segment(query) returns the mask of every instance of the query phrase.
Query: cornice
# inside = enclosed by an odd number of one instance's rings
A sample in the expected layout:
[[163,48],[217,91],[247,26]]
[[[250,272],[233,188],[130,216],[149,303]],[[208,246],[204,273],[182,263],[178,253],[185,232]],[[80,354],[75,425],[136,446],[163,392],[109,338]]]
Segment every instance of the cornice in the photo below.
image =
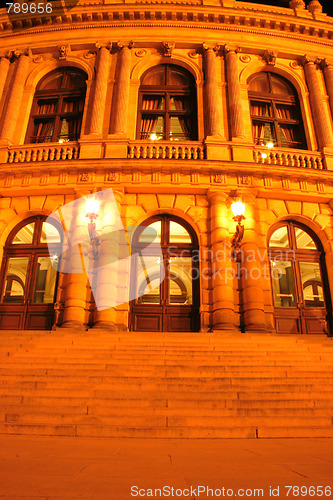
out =
[[[160,27],[210,29],[246,32],[257,34],[286,36],[288,34],[297,36],[298,40],[301,36],[308,37],[309,41],[319,43],[324,40],[333,40],[333,18],[323,16],[326,20],[314,20],[312,16],[306,17],[298,17],[294,15],[292,9],[279,9],[275,10],[251,5],[247,7],[237,5],[233,8],[214,7],[198,5],[198,2],[181,2],[181,10],[176,7],[170,12],[170,4],[158,3],[158,10],[144,10],[145,2],[135,4],[97,5],[78,5],[65,14],[60,15],[49,18],[44,16],[31,18],[19,15],[9,20],[8,15],[0,15],[0,38],[13,37],[27,34],[46,33],[52,31],[99,28],[133,27]],[[12,31],[13,23],[17,25]],[[261,12],[266,16],[260,16]]]

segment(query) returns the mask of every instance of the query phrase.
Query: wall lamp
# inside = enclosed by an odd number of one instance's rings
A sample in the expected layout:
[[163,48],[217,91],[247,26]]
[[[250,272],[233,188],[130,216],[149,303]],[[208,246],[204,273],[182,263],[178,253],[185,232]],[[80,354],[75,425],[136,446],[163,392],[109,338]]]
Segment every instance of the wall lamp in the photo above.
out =
[[236,261],[240,261],[240,250],[241,242],[243,238],[244,234],[244,227],[241,222],[245,219],[245,205],[243,201],[237,198],[231,205],[231,209],[233,213],[233,220],[237,223],[236,230],[231,242],[232,247],[234,251],[234,257]]
[[91,197],[86,200],[86,215],[89,219],[88,226],[88,231],[92,248],[93,256],[96,259],[98,256],[98,248],[100,244],[100,238],[97,233],[95,220],[98,218],[98,213],[100,206],[100,201],[94,196]]

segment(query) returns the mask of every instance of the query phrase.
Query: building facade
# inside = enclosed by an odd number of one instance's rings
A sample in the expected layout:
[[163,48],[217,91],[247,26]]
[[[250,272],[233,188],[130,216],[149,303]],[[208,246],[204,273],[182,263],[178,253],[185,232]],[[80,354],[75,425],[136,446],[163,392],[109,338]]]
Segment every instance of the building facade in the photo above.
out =
[[[291,0],[289,9],[232,0],[144,1],[115,3],[94,0],[65,9],[54,4],[52,13],[17,13],[10,16],[1,10],[0,109],[0,218],[1,276],[0,329],[101,328],[126,331],[230,331],[308,334],[332,334],[333,256],[333,19],[324,14],[318,1]],[[129,266],[119,260],[117,272],[94,273],[100,290],[108,283],[120,291],[129,281],[138,298],[98,311],[87,274],[74,267],[68,273],[55,270],[45,234],[60,256],[58,228],[45,219],[64,205],[111,188],[134,255]],[[137,265],[147,226],[153,228],[162,251],[160,259],[153,252],[146,259],[139,273]],[[236,252],[232,242],[236,227],[230,205],[238,198],[245,204],[244,235]],[[114,229],[106,203],[98,216],[97,228]],[[86,213],[73,212],[72,224],[88,231]],[[100,236],[98,254],[106,259],[111,245]],[[166,278],[159,284],[162,268]]]

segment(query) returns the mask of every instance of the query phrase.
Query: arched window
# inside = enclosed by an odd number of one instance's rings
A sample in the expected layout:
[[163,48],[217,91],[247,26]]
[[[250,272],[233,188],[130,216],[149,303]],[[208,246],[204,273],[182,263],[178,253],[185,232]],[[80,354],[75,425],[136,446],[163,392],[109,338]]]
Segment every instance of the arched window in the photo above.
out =
[[319,241],[311,230],[293,222],[284,222],[274,227],[269,239],[269,253],[271,269],[272,288],[275,310],[276,329],[279,333],[324,333],[328,331],[328,326],[325,322],[331,308],[327,283],[327,276],[323,249]]
[[280,76],[269,72],[262,72],[255,75],[250,79],[249,88],[250,109],[252,122],[253,137],[255,144],[290,148],[307,149],[299,104],[296,90],[287,80]]
[[62,243],[59,228],[45,221],[45,217],[37,216],[26,220],[14,229],[10,234],[6,242],[1,272],[1,286],[0,291],[1,295],[0,308],[0,328],[45,329],[51,328],[54,310],[53,306],[56,288],[58,261]]
[[[154,216],[137,229],[132,242],[132,255],[135,255],[132,271],[132,294],[135,298],[131,305],[131,329],[138,331],[197,331],[199,327],[199,283],[198,260],[198,244],[196,236],[192,228],[185,221],[166,214],[159,216]],[[150,243],[149,250],[145,247]]]
[[38,84],[33,101],[32,108],[26,139],[26,143],[66,142],[77,140],[80,135],[83,111],[86,91],[86,81],[87,77],[85,73],[78,69],[70,67],[65,67],[51,72],[44,77]]
[[140,139],[185,141],[192,140],[197,140],[197,128],[195,82],[193,76],[187,71],[180,67],[173,65],[160,65],[146,71],[141,79],[141,84],[139,94],[139,100],[137,138]]

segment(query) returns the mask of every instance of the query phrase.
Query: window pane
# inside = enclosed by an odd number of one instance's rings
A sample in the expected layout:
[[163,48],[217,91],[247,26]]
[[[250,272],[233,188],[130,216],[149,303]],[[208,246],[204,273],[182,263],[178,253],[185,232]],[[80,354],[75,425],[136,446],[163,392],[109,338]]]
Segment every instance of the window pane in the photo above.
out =
[[137,287],[136,291],[137,303],[144,304],[160,304],[160,294],[161,272],[161,267],[163,264],[161,257],[149,256],[138,256],[137,259],[140,266],[138,266]]
[[192,241],[190,236],[188,232],[183,226],[176,222],[172,221],[170,221],[170,240],[169,238],[170,243],[191,243]]
[[8,264],[6,280],[3,298],[3,302],[23,302],[26,282],[27,272],[29,261],[29,257],[16,257],[14,258],[10,258]]
[[56,112],[57,104],[57,99],[53,99],[55,100],[38,100],[37,107],[38,105],[36,114],[41,115],[49,114],[53,114]]
[[272,235],[269,242],[269,246],[272,247],[280,247],[285,248],[289,247],[289,243],[287,227],[283,226],[275,231]]
[[146,139],[159,140],[164,138],[164,119],[162,116],[150,115],[142,115],[141,125],[140,138],[142,139]]
[[67,70],[65,85],[65,88],[72,89],[78,89],[86,86],[86,75],[76,70]]
[[295,296],[293,278],[292,267],[291,262],[286,261],[286,262],[276,260],[271,262],[272,270],[272,281],[275,307],[295,307]]
[[60,133],[57,138],[58,139],[64,141],[64,142],[78,139],[79,135],[80,135],[81,123],[81,117],[72,117],[70,118],[62,118],[60,124],[61,128],[60,129]]
[[181,86],[191,86],[192,83],[190,75],[185,71],[180,69],[180,68],[174,66],[174,67],[170,66],[170,68],[169,79],[168,84],[174,86],[174,85]]
[[191,121],[190,117],[184,116],[177,117],[173,116],[174,117],[170,117],[170,140],[191,140]]
[[259,145],[264,145],[269,142],[275,142],[275,135],[274,130],[273,123],[266,123],[261,121],[257,121],[253,120],[253,134],[254,142]]
[[61,239],[58,230],[51,224],[47,222],[43,222],[40,243],[46,243],[51,244],[60,243]]
[[170,276],[169,283],[169,304],[181,304],[192,305],[192,257],[173,257],[169,259]]
[[295,228],[296,240],[296,245],[298,249],[303,249],[314,250],[318,249],[314,241],[308,233],[299,228]]
[[271,73],[272,91],[273,93],[278,94],[283,94],[294,95],[295,93],[290,84],[284,80],[282,78],[272,74]]
[[254,101],[251,101],[251,115],[253,115],[263,117],[270,117],[272,116],[272,112],[271,105],[270,103]]
[[67,98],[69,99],[64,99],[62,105],[62,112],[70,113],[75,112],[81,112],[83,109],[83,99],[77,98]]
[[156,221],[145,228],[142,232],[139,238],[139,242],[142,243],[160,243],[161,241],[161,221]]
[[162,96],[157,96],[145,95],[143,96],[142,109],[145,110],[160,110],[165,109],[165,98]]
[[170,109],[173,110],[179,110],[183,111],[187,110],[191,110],[192,106],[191,105],[191,100],[189,96],[171,96],[170,99]]
[[277,117],[280,119],[291,120],[297,120],[297,111],[295,106],[293,106],[282,104],[276,104]]
[[15,244],[32,244],[33,240],[33,236],[35,225],[35,223],[29,223],[19,230],[17,234],[15,235],[13,240],[12,243]]
[[63,77],[63,71],[57,71],[57,72],[50,74],[47,76],[45,78],[38,88],[38,90],[51,90],[60,89]]
[[165,85],[165,67],[163,66],[158,66],[149,71],[143,78],[142,81],[142,85],[148,85],[161,86]]
[[266,93],[269,93],[270,89],[269,90],[268,75],[265,73],[259,73],[256,77],[252,79],[249,85],[249,90],[254,91]]
[[31,143],[36,143],[51,142],[52,140],[54,128],[54,121],[50,120],[36,120],[35,119],[34,124],[33,134],[30,140]]
[[323,291],[323,286],[321,278],[320,267],[319,263],[307,262],[300,262],[300,269],[302,282],[303,296],[304,302],[306,307],[325,307]]
[[57,272],[53,267],[49,256],[38,257],[35,282],[33,299],[33,303],[54,303],[54,297],[55,287]]

